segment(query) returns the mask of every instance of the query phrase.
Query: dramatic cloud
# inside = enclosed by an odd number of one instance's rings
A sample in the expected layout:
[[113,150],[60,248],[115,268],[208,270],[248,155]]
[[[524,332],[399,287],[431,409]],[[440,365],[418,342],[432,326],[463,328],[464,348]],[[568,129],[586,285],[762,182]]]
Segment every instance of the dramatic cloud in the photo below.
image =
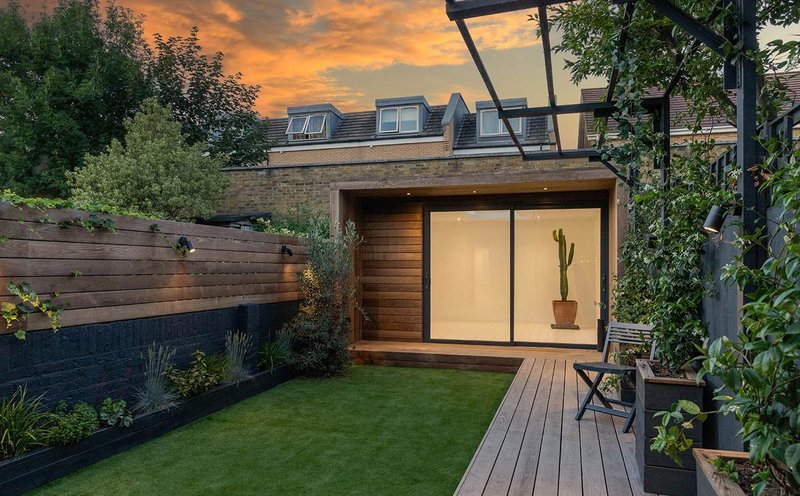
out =
[[[122,4],[146,16],[145,27],[148,34],[159,33],[165,36],[186,34],[195,25],[199,26],[201,43],[209,52],[224,51],[227,70],[242,72],[247,83],[261,85],[262,91],[258,104],[259,110],[268,115],[281,115],[289,105],[331,101],[343,110],[362,108],[373,97],[341,83],[332,73],[340,70],[363,71],[363,78],[380,77],[375,71],[397,64],[416,66],[460,65],[468,62],[468,55],[458,31],[445,15],[444,1],[430,0],[323,0],[254,2],[241,0],[177,0],[166,2],[151,0],[120,0]],[[527,22],[524,12],[474,22],[469,25],[481,50],[502,50],[535,44],[534,24]],[[438,99],[460,89],[455,82],[452,88],[432,88],[429,94]],[[390,81],[386,82],[393,87],[400,86]]]

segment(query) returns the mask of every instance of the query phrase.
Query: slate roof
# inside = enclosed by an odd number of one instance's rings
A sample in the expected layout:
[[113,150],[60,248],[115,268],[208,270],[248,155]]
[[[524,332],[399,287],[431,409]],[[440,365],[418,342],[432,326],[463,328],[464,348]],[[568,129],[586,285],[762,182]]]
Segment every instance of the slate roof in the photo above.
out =
[[[508,137],[478,138],[477,131],[477,121],[476,114],[468,114],[463,116],[461,121],[460,130],[454,144],[454,149],[459,149],[482,148],[496,146],[513,146],[510,136]],[[523,145],[546,145],[551,144],[550,134],[548,130],[548,121],[547,117],[527,117],[526,136],[520,140]]]
[[[670,119],[673,129],[687,129],[686,115],[688,111],[688,104],[684,98],[679,96],[673,96],[670,100]],[[786,72],[776,76],[783,79],[788,89],[788,97],[789,101],[783,110],[787,110],[800,103],[800,72]],[[605,100],[607,88],[588,88],[581,90],[581,102],[596,102]],[[706,116],[702,122],[703,128],[710,129],[730,125],[722,116]],[[586,112],[582,116],[585,135],[595,135],[593,112]],[[663,95],[663,90],[655,89],[649,89],[645,92],[647,97],[657,97]],[[609,119],[608,128],[609,133],[615,133],[618,129],[616,123],[613,119]],[[735,90],[729,94],[731,101],[735,100]],[[582,135],[579,139],[584,138]]]
[[376,111],[368,111],[344,113],[342,120],[335,129],[331,138],[326,140],[312,141],[289,142],[288,137],[285,133],[288,125],[288,118],[276,119],[270,119],[268,131],[268,137],[274,146],[310,145],[320,143],[337,143],[366,141],[376,139],[397,139],[418,137],[443,136],[443,129],[441,122],[447,107],[446,105],[430,106],[430,111],[423,129],[417,133],[397,133],[376,135]]

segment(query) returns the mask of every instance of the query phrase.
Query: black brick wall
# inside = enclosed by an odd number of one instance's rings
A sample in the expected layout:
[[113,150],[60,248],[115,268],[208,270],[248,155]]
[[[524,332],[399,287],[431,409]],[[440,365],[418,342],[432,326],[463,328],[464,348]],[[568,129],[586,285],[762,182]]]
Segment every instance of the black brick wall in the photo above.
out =
[[257,348],[298,311],[298,301],[260,305],[245,305],[233,308],[65,328],[54,334],[48,331],[29,332],[26,340],[21,341],[12,335],[0,335],[0,398],[10,395],[18,385],[27,383],[29,395],[44,394],[46,403],[51,404],[63,399],[70,403],[81,401],[97,403],[107,397],[130,400],[143,379],[143,356],[150,344],[155,343],[177,348],[175,363],[180,368],[188,363],[191,353],[198,349],[210,354],[223,353],[225,331],[238,329],[252,335],[254,344],[251,362],[255,366]]

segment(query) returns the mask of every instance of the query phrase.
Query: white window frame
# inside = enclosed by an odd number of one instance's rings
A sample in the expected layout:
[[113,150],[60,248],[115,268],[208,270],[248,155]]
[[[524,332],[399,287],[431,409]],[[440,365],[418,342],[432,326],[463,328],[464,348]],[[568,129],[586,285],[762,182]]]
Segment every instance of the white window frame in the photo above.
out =
[[[418,105],[414,105],[410,106],[386,107],[380,108],[378,123],[378,134],[391,134],[395,133],[402,134],[411,134],[420,132],[420,111]],[[406,109],[414,109],[416,117],[415,121],[416,125],[414,130],[400,130],[402,111]],[[395,128],[390,130],[382,130],[383,118],[383,113],[388,110],[394,110],[397,114],[397,119]]]
[[[486,112],[493,112],[498,114],[497,109],[493,109],[484,109],[480,110],[478,115],[479,137],[493,137],[511,135],[506,128],[503,120],[498,117],[498,125],[499,133],[489,133],[484,131],[482,115]],[[519,132],[515,131],[515,134],[522,134],[524,131],[524,124],[521,117],[510,119],[519,121]]]
[[[326,137],[325,127],[327,123],[327,114],[311,114],[307,115],[290,116],[287,127],[286,133],[289,137],[291,141],[300,141],[325,139]],[[311,118],[317,116],[322,116],[323,118],[321,131],[318,133],[308,134],[308,128]],[[297,132],[292,131],[292,125],[295,119],[304,121],[304,123],[301,131]]]

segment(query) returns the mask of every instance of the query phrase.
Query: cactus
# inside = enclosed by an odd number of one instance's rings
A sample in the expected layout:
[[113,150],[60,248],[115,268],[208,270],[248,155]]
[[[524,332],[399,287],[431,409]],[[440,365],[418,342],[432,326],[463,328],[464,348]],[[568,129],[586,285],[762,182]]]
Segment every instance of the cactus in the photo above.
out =
[[569,288],[567,273],[568,267],[572,264],[574,255],[574,243],[570,243],[569,253],[567,255],[566,240],[562,228],[557,231],[559,232],[553,231],[553,239],[559,244],[559,259],[560,281],[560,286],[561,300],[566,302],[568,298]]

